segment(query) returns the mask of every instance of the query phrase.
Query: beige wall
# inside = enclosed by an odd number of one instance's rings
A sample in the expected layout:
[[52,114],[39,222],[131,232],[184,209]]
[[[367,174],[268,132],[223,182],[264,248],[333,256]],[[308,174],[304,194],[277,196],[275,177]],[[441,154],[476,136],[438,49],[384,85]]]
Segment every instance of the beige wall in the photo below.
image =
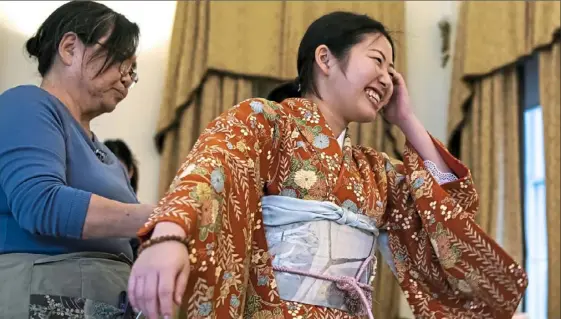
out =
[[[441,140],[446,138],[446,120],[450,86],[452,61],[450,57],[444,69],[441,65],[441,40],[438,22],[444,18],[450,21],[452,30],[455,30],[458,6],[458,2],[452,1],[407,1],[406,6],[406,27],[405,34],[406,38],[408,71],[406,79],[408,86],[417,114],[428,130]],[[451,45],[453,50],[453,42],[455,34],[452,34]]]
[[[159,158],[153,143],[153,136],[157,120],[167,62],[168,49],[175,9],[175,1],[100,1],[126,16],[131,20],[139,24],[141,31],[141,38],[138,56],[139,83],[131,90],[129,95],[117,108],[113,113],[101,116],[92,122],[92,130],[103,140],[109,138],[121,138],[129,145],[139,161],[139,199],[144,202],[157,202],[157,195]],[[55,9],[67,1],[29,2],[0,1],[0,92],[17,85],[31,83],[38,84],[40,80],[36,68],[36,63],[25,55],[24,45],[27,38],[32,35],[43,20]]]
[[[159,158],[154,147],[153,138],[164,79],[168,49],[175,7],[175,2],[171,1],[125,1],[108,1],[103,2],[139,24],[142,32],[139,56],[139,72],[140,80],[125,101],[121,103],[115,112],[101,117],[94,122],[93,129],[102,138],[122,138],[130,145],[140,162],[140,181],[139,198],[145,202],[156,202]],[[408,1],[406,5],[407,24],[405,30],[393,30],[406,33],[408,71],[406,78],[416,112],[429,131],[442,140],[446,138],[446,118],[451,76],[451,60],[445,68],[440,67],[440,37],[438,21],[443,18],[449,18],[454,29],[456,19],[457,3],[453,1]],[[35,66],[24,54],[24,40],[33,33],[43,19],[62,2],[24,2],[0,1],[0,92],[13,86],[24,83],[38,83]],[[403,299],[401,306],[403,317],[412,318],[407,303]],[[35,13],[40,11],[44,14]]]

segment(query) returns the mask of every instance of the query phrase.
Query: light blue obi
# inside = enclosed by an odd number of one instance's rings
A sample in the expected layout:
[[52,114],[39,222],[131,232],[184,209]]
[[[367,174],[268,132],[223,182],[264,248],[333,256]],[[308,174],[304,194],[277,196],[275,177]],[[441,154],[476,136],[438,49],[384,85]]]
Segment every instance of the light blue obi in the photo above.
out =
[[369,232],[376,236],[379,236],[379,231],[376,227],[373,219],[364,215],[357,214],[346,208],[341,207],[331,202],[310,200],[305,200],[284,196],[278,196],[272,195],[270,196],[264,196],[261,201],[263,212],[264,225],[273,227],[286,225],[294,223],[326,220],[333,221],[341,225],[345,225]]
[[[285,300],[355,312],[349,307],[348,293],[341,290],[340,284],[332,278],[344,278],[356,279],[355,290],[359,288],[356,284],[364,288],[363,296],[370,293],[366,286],[371,286],[375,273],[376,265],[375,252],[378,237],[386,234],[379,231],[373,219],[353,212],[330,202],[297,199],[284,196],[264,196],[261,201],[265,231],[270,253],[273,257],[273,265],[280,298]],[[279,271],[279,269],[289,269],[294,271]]]

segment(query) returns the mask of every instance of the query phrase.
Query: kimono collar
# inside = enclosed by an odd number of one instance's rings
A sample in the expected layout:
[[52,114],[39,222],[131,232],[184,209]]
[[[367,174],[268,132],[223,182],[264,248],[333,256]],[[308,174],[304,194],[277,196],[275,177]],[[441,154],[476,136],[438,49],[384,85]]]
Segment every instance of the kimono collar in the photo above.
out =
[[309,143],[312,144],[317,151],[328,153],[337,153],[340,155],[345,155],[351,151],[351,140],[348,128],[345,128],[341,135],[336,137],[326,121],[317,104],[308,99],[302,98],[290,98],[283,101],[282,104],[288,107],[293,118],[299,130]]

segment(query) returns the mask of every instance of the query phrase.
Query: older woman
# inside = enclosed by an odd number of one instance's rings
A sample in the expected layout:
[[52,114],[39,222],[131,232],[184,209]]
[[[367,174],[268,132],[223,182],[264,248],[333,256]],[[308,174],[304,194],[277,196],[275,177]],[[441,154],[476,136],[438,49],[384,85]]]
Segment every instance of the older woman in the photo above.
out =
[[9,89],[0,96],[0,280],[0,318],[67,318],[71,317],[110,318],[123,315],[126,285],[133,255],[129,241],[151,213],[153,205],[139,205],[124,168],[118,160],[90,129],[90,122],[99,115],[113,111],[137,79],[135,56],[139,35],[139,26],[104,5],[89,1],[72,1],[58,8],[44,22],[26,45],[27,51],[38,60],[38,70],[43,78],[40,87],[29,85]]

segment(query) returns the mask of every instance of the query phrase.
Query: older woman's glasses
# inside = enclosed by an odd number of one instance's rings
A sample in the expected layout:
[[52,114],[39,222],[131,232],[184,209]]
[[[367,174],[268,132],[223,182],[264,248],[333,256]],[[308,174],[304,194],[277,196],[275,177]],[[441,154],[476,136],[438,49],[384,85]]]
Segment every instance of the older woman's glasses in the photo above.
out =
[[130,76],[131,80],[131,82],[129,86],[128,85],[128,89],[131,89],[138,81],[138,75],[136,71],[136,65],[132,62],[128,60],[122,62],[119,69],[120,73],[123,77]]
[[[128,87],[128,89],[131,89],[138,81],[138,75],[136,71],[136,63],[131,61],[132,60],[124,60],[120,65],[119,69],[121,76],[126,77],[128,74],[131,78],[131,83]],[[106,49],[107,49],[106,45],[104,43],[96,42],[98,45]]]

